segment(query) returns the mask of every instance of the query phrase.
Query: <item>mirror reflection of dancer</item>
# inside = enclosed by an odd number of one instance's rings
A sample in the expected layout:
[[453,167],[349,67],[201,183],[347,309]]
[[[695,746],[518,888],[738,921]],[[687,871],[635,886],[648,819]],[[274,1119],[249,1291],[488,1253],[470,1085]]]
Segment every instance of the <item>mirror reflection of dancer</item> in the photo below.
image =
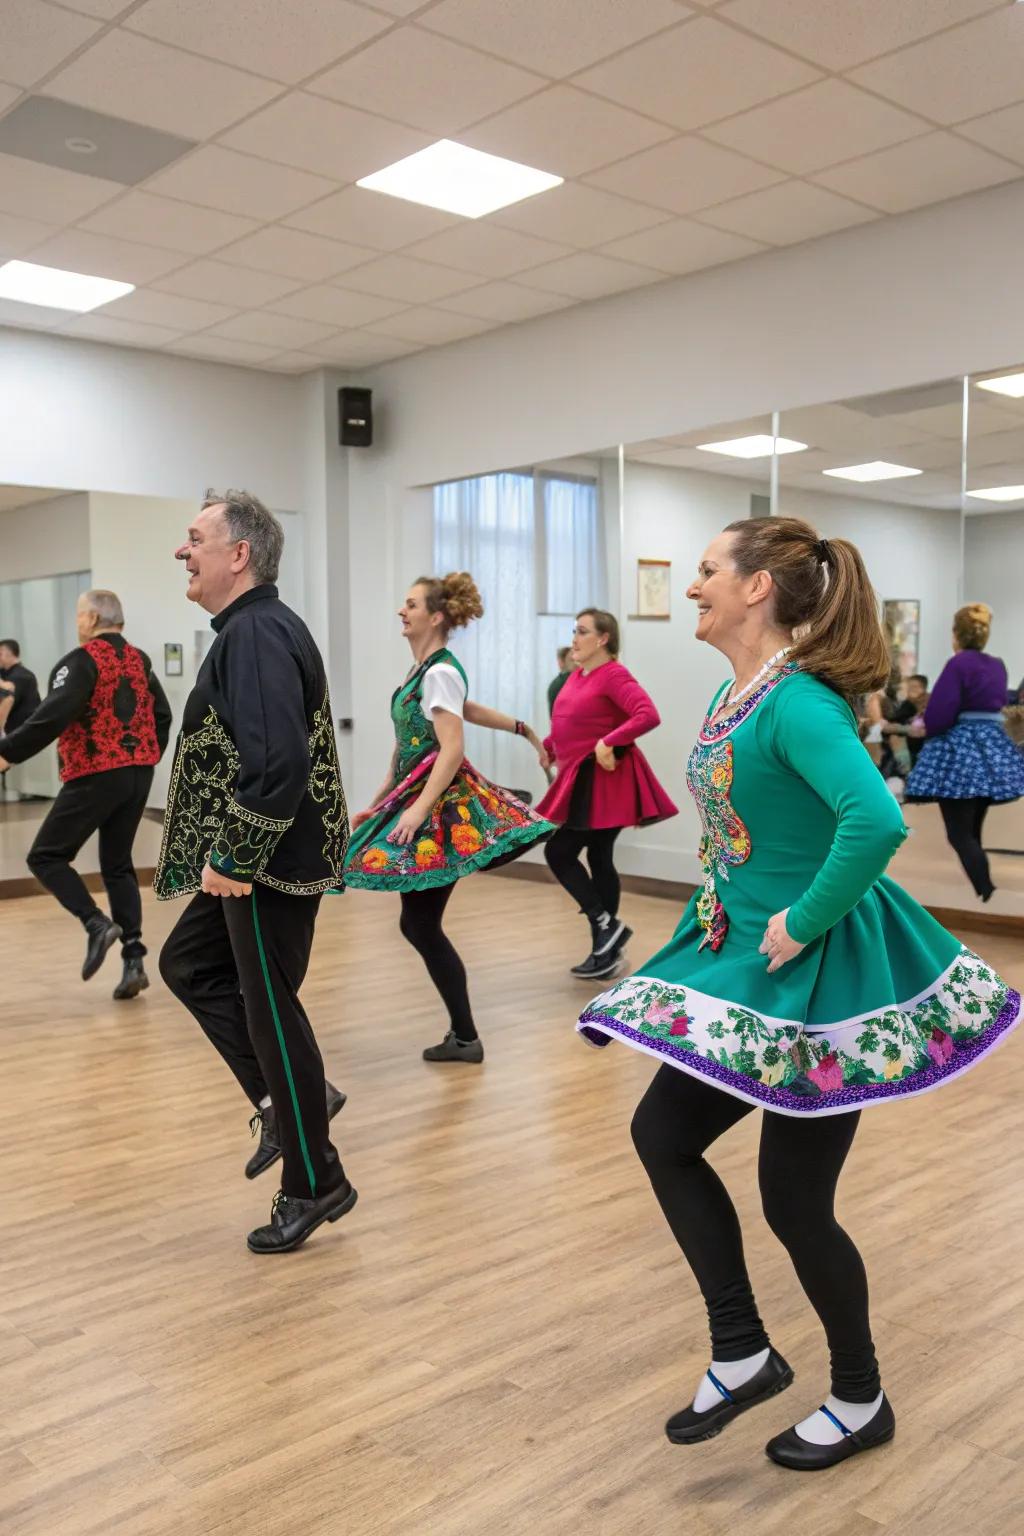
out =
[[[560,825],[545,847],[545,857],[556,878],[573,898],[590,924],[591,946],[587,958],[570,969],[583,979],[607,978],[615,974],[632,931],[619,919],[620,883],[614,862],[614,844],[622,828],[649,825],[676,815],[678,810],[657,780],[635,740],[660,725],[660,716],[650,696],[619,660],[619,627],[614,615],[591,607],[577,614],[571,650],[573,669],[555,699],[550,733],[543,746],[558,768],[556,780],[538,806],[538,813]],[[589,872],[579,857],[585,850]]]
[[736,678],[716,693],[689,761],[688,779],[702,819],[704,883],[668,944],[632,978],[622,980],[591,1003],[577,1026],[594,1045],[616,1037],[664,1061],[633,1117],[632,1136],[657,1198],[704,1295],[711,1327],[711,1365],[691,1404],[667,1421],[671,1441],[690,1445],[718,1434],[733,1418],[788,1387],[794,1373],[769,1342],[748,1277],[736,1210],[704,1152],[754,1107],[762,1106],[759,1176],[765,1218],[786,1249],[828,1339],[832,1389],[823,1406],[767,1443],[770,1458],[797,1471],[823,1468],[892,1439],[896,1419],[882,1386],[870,1330],[866,1273],[855,1244],[834,1219],[835,1189],[864,1105],[903,1100],[957,1077],[994,1048],[1019,1021],[1020,997],[882,873],[906,833],[900,810],[863,748],[846,698],[881,685],[890,663],[868,576],[853,544],[820,540],[805,522],[783,517],[734,522],[709,545],[688,595],[698,604],[697,638],[724,652]]
[[344,883],[351,887],[401,892],[400,932],[421,956],[449,1014],[450,1028],[441,1043],[423,1050],[425,1061],[482,1063],[483,1051],[470,1008],[465,966],[441,925],[456,880],[477,870],[507,862],[550,833],[553,827],[508,792],[487,782],[464,757],[464,721],[523,734],[543,759],[541,742],[526,724],[467,701],[468,685],[464,669],[446,645],[451,630],[464,626],[484,613],[479,593],[469,573],[459,572],[439,578],[422,578],[412,586],[398,614],[415,663],[391,701],[396,744],[388,774],[370,807],[353,817],[353,836],[345,866]]

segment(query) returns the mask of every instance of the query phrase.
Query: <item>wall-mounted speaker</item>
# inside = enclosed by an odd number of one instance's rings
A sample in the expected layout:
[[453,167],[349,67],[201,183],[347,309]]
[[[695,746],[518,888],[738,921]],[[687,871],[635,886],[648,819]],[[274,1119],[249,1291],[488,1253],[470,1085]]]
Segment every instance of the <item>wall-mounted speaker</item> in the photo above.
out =
[[338,390],[339,424],[339,441],[341,445],[367,447],[372,445],[373,437],[372,404],[372,392],[369,388],[345,387]]

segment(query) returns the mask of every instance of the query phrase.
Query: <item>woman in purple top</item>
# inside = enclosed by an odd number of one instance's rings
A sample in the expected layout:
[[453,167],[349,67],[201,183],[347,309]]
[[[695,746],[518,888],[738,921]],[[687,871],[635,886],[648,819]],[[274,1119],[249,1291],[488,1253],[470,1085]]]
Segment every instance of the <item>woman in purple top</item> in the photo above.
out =
[[1007,700],[1007,672],[1003,661],[984,652],[991,626],[991,610],[980,602],[958,609],[953,622],[954,654],[941,673],[924,714],[926,740],[906,784],[906,802],[938,802],[948,838],[978,896],[986,903],[994,892],[988,860],[981,843],[982,824],[990,804],[1010,802],[1024,796],[1024,755],[1007,735],[1002,712]]

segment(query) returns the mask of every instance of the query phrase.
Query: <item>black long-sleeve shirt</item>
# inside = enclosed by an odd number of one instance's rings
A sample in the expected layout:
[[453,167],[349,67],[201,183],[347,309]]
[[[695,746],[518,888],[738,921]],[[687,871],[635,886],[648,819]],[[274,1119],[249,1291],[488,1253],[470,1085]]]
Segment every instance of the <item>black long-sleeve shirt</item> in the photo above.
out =
[[[12,732],[39,706],[40,698],[36,676],[25,666],[19,662],[7,669],[0,668],[0,680],[13,685],[13,704],[4,726],[5,731]],[[5,690],[0,694],[0,702],[12,696],[9,691]]]

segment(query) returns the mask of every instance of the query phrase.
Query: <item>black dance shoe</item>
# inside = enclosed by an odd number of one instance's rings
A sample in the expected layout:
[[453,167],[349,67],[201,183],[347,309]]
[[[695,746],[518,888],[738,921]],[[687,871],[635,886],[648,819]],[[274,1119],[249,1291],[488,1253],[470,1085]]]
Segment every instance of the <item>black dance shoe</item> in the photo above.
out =
[[882,1403],[873,1418],[860,1431],[851,1431],[826,1409],[828,1416],[843,1433],[843,1439],[831,1445],[818,1445],[802,1439],[792,1427],[770,1440],[765,1448],[767,1456],[780,1465],[790,1469],[804,1471],[824,1470],[840,1463],[862,1451],[882,1445],[892,1440],[895,1433],[895,1416],[887,1397],[883,1396]]
[[[264,1108],[258,1107],[249,1121],[250,1130],[253,1136],[260,1130],[260,1142],[255,1152],[246,1164],[245,1177],[253,1180],[281,1157],[281,1149],[278,1133],[276,1113],[272,1104]],[[327,1082],[327,1113],[330,1122],[345,1105],[348,1096]]]
[[122,979],[115,988],[112,995],[115,1000],[131,1000],[150,987],[150,983],[141,957],[124,959]]
[[449,1031],[440,1044],[424,1049],[423,1054],[424,1061],[435,1062],[456,1061],[477,1064],[482,1063],[484,1056],[482,1041],[477,1037],[470,1041],[464,1042],[459,1040],[453,1031]]
[[247,1242],[250,1251],[260,1254],[287,1252],[299,1247],[324,1222],[335,1222],[352,1209],[358,1199],[356,1191],[346,1179],[339,1187],[316,1198],[303,1198],[288,1196],[279,1190],[272,1204],[271,1223],[254,1229],[248,1236]]
[[767,1361],[749,1381],[731,1390],[725,1388],[708,1372],[709,1377],[722,1396],[722,1401],[699,1413],[691,1406],[672,1416],[666,1423],[665,1433],[673,1444],[693,1444],[715,1437],[737,1416],[789,1388],[794,1378],[794,1371],[774,1348],[770,1348]]
[[81,974],[83,982],[88,980],[97,973],[111,947],[122,938],[122,929],[103,914],[98,914],[86,924],[87,948]]
[[586,959],[578,965],[571,968],[571,973],[584,979],[600,979],[614,974],[625,947],[634,934],[622,921],[615,920],[611,930],[602,937],[595,929],[593,950]]

